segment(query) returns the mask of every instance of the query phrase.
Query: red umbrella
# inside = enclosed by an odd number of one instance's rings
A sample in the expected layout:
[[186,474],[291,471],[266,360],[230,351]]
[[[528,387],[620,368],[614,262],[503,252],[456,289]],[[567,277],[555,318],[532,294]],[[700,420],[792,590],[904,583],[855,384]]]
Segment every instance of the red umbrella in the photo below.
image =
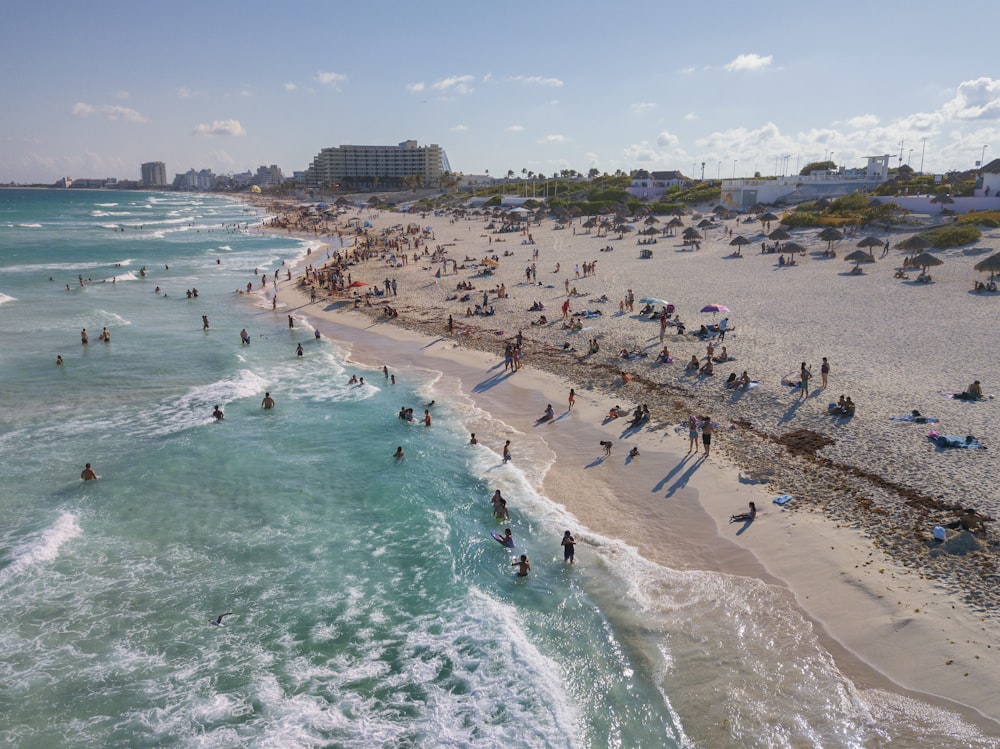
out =
[[350,284],[347,288],[356,288],[370,285],[366,282],[362,281],[358,280],[360,281],[355,281]]

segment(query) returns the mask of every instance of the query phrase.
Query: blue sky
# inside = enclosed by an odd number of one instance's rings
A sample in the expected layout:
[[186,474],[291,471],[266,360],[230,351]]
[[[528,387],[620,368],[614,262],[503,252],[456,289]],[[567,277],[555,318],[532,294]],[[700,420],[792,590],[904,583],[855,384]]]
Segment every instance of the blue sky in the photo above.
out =
[[891,153],[925,172],[971,168],[978,159],[1000,157],[1000,76],[1000,52],[995,43],[1000,13],[998,2],[768,2],[762,3],[576,2],[293,2],[64,2],[8,0],[0,33],[4,73],[0,83],[0,182],[49,182],[64,176],[138,178],[141,161],[165,161],[169,177],[192,168],[229,172],[275,163],[287,174],[306,168],[320,148],[345,144],[395,144],[408,138],[445,147],[454,171],[499,175],[513,171],[675,169],[706,178],[782,173],[829,155],[845,166],[860,165],[864,155]]

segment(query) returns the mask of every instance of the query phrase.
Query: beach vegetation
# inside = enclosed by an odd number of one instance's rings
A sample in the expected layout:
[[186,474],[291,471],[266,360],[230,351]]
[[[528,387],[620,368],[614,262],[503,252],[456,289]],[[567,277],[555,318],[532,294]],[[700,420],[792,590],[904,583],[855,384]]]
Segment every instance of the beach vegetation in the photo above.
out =
[[958,218],[958,223],[963,224],[973,224],[987,228],[992,229],[1000,227],[1000,211],[996,210],[992,211],[971,211]]
[[982,234],[978,226],[971,223],[957,223],[951,225],[931,230],[920,235],[931,242],[933,247],[937,249],[944,249],[963,246],[977,242],[981,238]]
[[781,224],[788,227],[793,228],[814,227],[820,225],[820,216],[816,213],[798,209],[790,213],[784,215],[781,219]]
[[709,203],[716,203],[720,201],[721,197],[721,181],[708,181],[695,183],[686,189],[679,190],[675,193],[668,192],[672,201],[686,204]]
[[810,162],[802,168],[799,174],[801,176],[808,176],[814,171],[819,171],[823,170],[832,171],[836,171],[837,167],[835,162],[831,160],[826,160],[824,161]]

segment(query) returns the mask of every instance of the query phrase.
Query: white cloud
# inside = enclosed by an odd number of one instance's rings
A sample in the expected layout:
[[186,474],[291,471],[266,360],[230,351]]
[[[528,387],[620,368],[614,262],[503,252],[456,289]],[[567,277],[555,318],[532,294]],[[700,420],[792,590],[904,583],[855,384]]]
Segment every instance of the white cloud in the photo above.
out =
[[678,70],[679,73],[687,75],[693,74],[696,70],[696,68],[692,66],[688,66]]
[[525,130],[524,126],[515,124],[506,128],[506,132],[524,132]]
[[121,100],[128,99],[131,93],[126,90],[117,90],[112,93],[113,98]]
[[739,54],[735,59],[723,66],[725,70],[729,72],[746,71],[754,71],[769,67],[773,59],[772,55],[762,56],[755,53]]
[[657,137],[657,144],[661,147],[677,148],[679,145],[679,141],[678,137],[666,131],[662,131]]
[[238,120],[232,119],[227,120],[216,120],[209,124],[201,124],[197,125],[192,134],[199,136],[241,136],[247,133]]
[[508,78],[510,81],[547,87],[562,87],[565,83],[560,79],[552,77],[528,76],[519,75]]
[[484,83],[491,83],[493,80],[493,75],[492,73],[488,73],[484,75],[482,79]]
[[117,105],[94,105],[78,102],[72,108],[72,115],[82,118],[97,116],[102,117],[110,121],[124,121],[134,123],[145,123],[149,120],[137,111],[133,109]]
[[942,111],[949,118],[961,120],[986,119],[1000,119],[1000,80],[984,77],[973,80],[965,81],[960,84],[954,98],[943,106]]
[[847,124],[851,127],[857,129],[862,129],[876,126],[880,121],[879,117],[873,114],[864,114],[848,119]]
[[406,88],[409,92],[414,93],[423,92],[425,89],[425,84],[422,82],[415,82],[415,83],[406,84]]
[[631,110],[636,113],[642,113],[656,108],[656,104],[651,102],[636,102],[631,105]]
[[324,72],[322,71],[317,73],[316,80],[321,84],[329,87],[335,90],[339,90],[338,84],[347,80],[347,75],[345,74],[334,72]]
[[469,128],[463,124],[459,124],[449,129],[453,132],[466,132]]
[[469,85],[474,79],[472,75],[463,75],[459,76],[453,76],[443,79],[432,84],[433,88],[440,91],[452,91],[458,94],[469,94],[474,92],[474,89]]
[[685,114],[683,118],[685,120],[692,121],[697,119],[698,117],[694,112],[690,112],[686,114]]
[[566,142],[567,140],[566,136],[561,134],[550,134],[544,137],[542,142],[549,143],[557,143]]
[[187,86],[182,86],[177,89],[177,94],[178,98],[193,98],[202,95],[202,92],[192,89]]
[[293,82],[286,82],[283,86],[285,90],[290,92],[295,90],[299,87]]

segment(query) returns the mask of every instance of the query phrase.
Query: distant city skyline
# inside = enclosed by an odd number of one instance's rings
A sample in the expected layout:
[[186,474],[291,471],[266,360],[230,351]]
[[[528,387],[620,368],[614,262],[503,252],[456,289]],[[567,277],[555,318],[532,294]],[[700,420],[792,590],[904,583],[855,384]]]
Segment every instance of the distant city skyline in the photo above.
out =
[[828,158],[848,167],[863,165],[865,155],[892,154],[891,164],[938,172],[969,169],[1000,154],[1000,78],[990,78],[996,4],[973,0],[950,9],[928,2],[838,3],[836,7],[779,0],[758,8],[731,2],[713,3],[711,10],[644,0],[614,6],[553,2],[518,8],[430,0],[418,6],[389,0],[374,10],[362,4],[305,2],[284,8],[256,1],[155,5],[108,2],[86,5],[45,1],[7,6],[0,37],[5,53],[3,137],[0,141],[0,182],[50,183],[64,177],[140,179],[140,164],[164,161],[168,181],[195,168],[230,174],[275,164],[287,175],[307,169],[320,149],[344,145],[393,145],[409,139],[442,145],[455,172],[496,176],[522,172],[672,170],[707,179],[792,173],[807,163]]

